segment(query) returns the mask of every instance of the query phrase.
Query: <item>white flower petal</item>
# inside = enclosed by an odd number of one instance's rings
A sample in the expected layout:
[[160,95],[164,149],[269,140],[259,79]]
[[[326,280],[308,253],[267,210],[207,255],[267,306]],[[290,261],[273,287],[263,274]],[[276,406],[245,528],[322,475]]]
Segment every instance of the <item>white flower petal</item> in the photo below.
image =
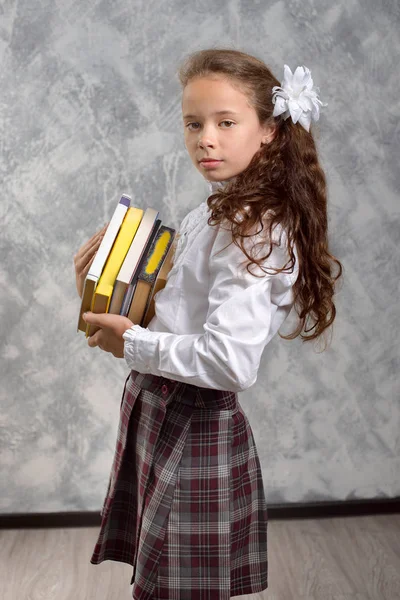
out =
[[274,107],[273,116],[274,117],[278,116],[287,110],[287,100],[286,100],[280,96],[276,96],[276,102]]
[[273,93],[283,97],[283,98],[288,99],[289,99],[289,95],[287,91],[282,88],[278,86],[274,86],[273,89]]
[[318,121],[319,120],[320,110],[318,104],[314,104],[312,109],[311,116],[314,121]]
[[299,119],[299,123],[309,132],[310,128],[311,117],[309,113],[307,114],[303,113],[300,117]]
[[313,80],[311,75],[311,71],[306,67],[304,67],[305,72],[304,73],[303,81],[303,85],[308,91],[312,90],[313,86]]
[[287,89],[292,87],[293,74],[289,66],[285,64],[284,67],[284,75],[283,80],[281,83],[282,88]]
[[290,112],[290,114],[294,123],[297,123],[303,111],[302,110],[295,99],[290,99],[288,102],[288,108]]
[[298,102],[299,106],[305,111],[312,110],[314,105],[312,99],[308,96],[306,92],[299,95]]
[[293,76],[292,87],[295,94],[299,94],[303,89],[303,84],[305,77],[305,73],[303,67],[299,66],[298,66],[295,71]]

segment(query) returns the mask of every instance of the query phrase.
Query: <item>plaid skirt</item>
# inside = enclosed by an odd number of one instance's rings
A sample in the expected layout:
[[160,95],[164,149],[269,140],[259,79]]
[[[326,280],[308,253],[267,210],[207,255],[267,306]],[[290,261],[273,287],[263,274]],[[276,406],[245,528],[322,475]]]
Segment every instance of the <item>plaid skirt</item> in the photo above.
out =
[[267,509],[259,458],[250,425],[234,392],[204,388],[132,370],[126,380],[120,407],[120,418],[115,453],[106,495],[101,513],[102,518],[99,535],[90,562],[97,565],[105,560],[123,561],[133,566],[132,597],[136,600],[226,600],[234,596],[260,592],[268,587],[267,534]]

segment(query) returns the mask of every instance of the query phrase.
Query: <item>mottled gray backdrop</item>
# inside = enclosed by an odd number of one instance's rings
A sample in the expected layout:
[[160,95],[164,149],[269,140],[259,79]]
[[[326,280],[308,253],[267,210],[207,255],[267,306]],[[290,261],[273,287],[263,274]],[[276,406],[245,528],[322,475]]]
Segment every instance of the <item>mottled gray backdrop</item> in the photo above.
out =
[[[130,193],[137,205],[159,209],[164,222],[177,228],[185,214],[205,198],[205,182],[191,164],[184,147],[177,68],[187,53],[211,46],[230,47],[250,52],[266,61],[281,82],[284,66],[308,65],[325,103],[316,136],[322,162],[328,178],[331,250],[344,263],[344,279],[336,298],[337,316],[329,349],[319,354],[312,344],[274,338],[265,351],[256,385],[239,395],[259,446],[268,504],[393,497],[400,495],[399,322],[400,307],[399,186],[400,90],[398,72],[400,13],[398,0],[326,0],[256,1],[174,0],[94,1],[4,0],[0,6],[0,167],[2,180],[0,262],[1,308],[1,466],[0,513],[15,513],[99,510],[106,490],[116,438],[120,399],[128,370],[124,361],[89,347],[83,334],[75,332],[80,303],[75,288],[73,255],[83,243],[111,217],[120,193]],[[292,312],[281,332],[291,332],[296,318]]]

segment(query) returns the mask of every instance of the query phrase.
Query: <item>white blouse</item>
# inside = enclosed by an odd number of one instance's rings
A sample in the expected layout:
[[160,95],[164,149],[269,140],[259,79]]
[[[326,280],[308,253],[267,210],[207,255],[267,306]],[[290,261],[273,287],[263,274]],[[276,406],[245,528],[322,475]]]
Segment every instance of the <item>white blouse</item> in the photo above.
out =
[[[269,267],[283,267],[288,260],[285,231],[278,225],[273,232],[273,239],[281,239],[281,245],[273,247],[272,253],[262,264],[266,273],[254,265],[248,268],[262,278],[250,274],[244,266],[249,260],[234,243],[225,248],[233,239],[229,230],[220,226],[209,226],[207,220],[211,214],[208,210],[207,202],[203,201],[200,205],[187,214],[181,224],[173,263],[164,288],[155,295],[155,315],[146,328],[135,324],[124,333],[124,356],[128,367],[144,374],[149,373],[202,387],[238,392],[245,390],[255,383],[263,351],[288,316],[293,305],[292,287],[298,275],[298,259],[295,246],[296,265],[293,272],[271,273]],[[210,194],[226,182],[208,182]],[[251,257],[250,250],[258,235],[245,239],[253,242],[245,248]],[[262,254],[266,253],[267,244],[262,249]]]

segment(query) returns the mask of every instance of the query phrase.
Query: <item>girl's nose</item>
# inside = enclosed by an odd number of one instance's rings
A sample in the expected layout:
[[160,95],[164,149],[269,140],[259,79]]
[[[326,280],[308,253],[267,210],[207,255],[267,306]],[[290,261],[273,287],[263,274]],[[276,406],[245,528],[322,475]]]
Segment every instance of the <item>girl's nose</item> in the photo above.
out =
[[213,125],[208,124],[203,126],[201,131],[199,131],[198,138],[198,145],[201,147],[213,146],[215,143],[215,137],[216,131]]
[[214,142],[212,136],[208,135],[208,136],[203,135],[199,138],[198,142],[198,146],[202,147],[213,146],[214,144]]

